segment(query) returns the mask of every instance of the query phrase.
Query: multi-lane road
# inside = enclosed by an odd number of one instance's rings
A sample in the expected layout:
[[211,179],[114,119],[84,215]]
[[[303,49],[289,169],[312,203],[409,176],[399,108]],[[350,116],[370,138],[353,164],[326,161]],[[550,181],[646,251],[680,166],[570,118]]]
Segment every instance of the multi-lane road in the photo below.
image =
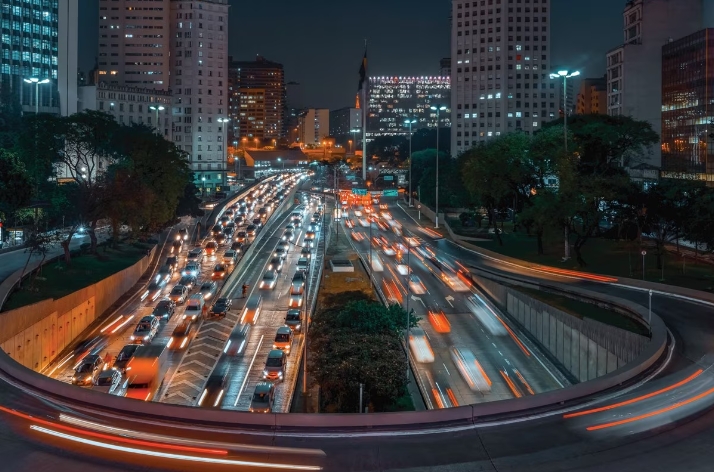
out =
[[[368,261],[373,260],[371,275],[375,284],[390,301],[399,303],[421,319],[418,324],[427,340],[419,339],[422,333],[416,329],[411,342],[422,349],[412,350],[413,369],[428,408],[443,408],[532,395],[568,385],[567,381],[539,350],[488,301],[467,279],[458,277],[459,261],[448,254],[444,254],[433,244],[441,238],[438,233],[414,224],[397,205],[383,205],[381,209],[375,205],[372,210],[356,204],[346,208],[347,216],[342,222],[342,228],[349,236],[354,248]],[[464,372],[464,366],[469,364],[471,354],[481,368],[476,372]]]

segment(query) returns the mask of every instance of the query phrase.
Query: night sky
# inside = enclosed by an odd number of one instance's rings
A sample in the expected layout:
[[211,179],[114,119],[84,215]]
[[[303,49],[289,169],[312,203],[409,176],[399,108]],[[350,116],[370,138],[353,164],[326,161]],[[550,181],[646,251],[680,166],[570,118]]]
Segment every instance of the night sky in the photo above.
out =
[[[313,0],[306,2],[283,0],[248,2],[244,0],[230,0],[229,53],[237,59],[251,60],[257,53],[285,65],[286,80],[300,83],[293,97],[293,105],[334,109],[353,104],[358,82],[358,73],[365,37],[368,41],[369,75],[439,75],[439,59],[450,56],[450,0],[362,0],[358,2],[327,0]],[[622,42],[622,11],[626,0],[551,0],[551,46],[553,57],[552,65],[578,69],[586,77],[602,76],[605,72],[605,53]],[[80,68],[86,72],[94,66],[97,47],[98,1],[82,0],[80,15]],[[370,12],[367,17],[359,12]]]

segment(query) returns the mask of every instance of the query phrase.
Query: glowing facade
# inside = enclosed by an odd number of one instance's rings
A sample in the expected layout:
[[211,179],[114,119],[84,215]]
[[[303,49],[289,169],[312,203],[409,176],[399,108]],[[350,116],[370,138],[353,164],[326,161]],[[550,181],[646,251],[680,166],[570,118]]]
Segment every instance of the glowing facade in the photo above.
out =
[[443,105],[447,107],[446,111],[440,112],[440,127],[451,127],[450,117],[451,87],[450,77],[369,77],[369,113],[367,119],[367,140],[382,136],[408,135],[408,128],[403,125],[407,119],[416,119],[417,123],[413,125],[412,130],[436,127],[437,114],[429,108],[433,105]]

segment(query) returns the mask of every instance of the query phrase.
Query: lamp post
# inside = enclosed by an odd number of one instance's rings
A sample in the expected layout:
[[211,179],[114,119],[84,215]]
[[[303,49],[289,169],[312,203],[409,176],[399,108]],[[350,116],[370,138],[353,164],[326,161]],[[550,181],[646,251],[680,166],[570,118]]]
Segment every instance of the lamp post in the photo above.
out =
[[446,110],[446,106],[437,104],[437,105],[429,107],[437,112],[436,129],[437,133],[436,134],[436,186],[435,195],[436,199],[435,206],[435,228],[439,228],[438,206],[439,198],[439,129],[440,111]]
[[[409,195],[408,206],[413,208],[412,197],[412,125],[418,121],[415,119],[409,119],[405,121],[405,125],[409,125]],[[438,126],[437,128],[437,134],[438,132]],[[437,141],[437,147],[438,145],[438,139]],[[438,157],[437,160],[438,163]]]
[[165,109],[165,107],[160,105],[156,106],[153,105],[149,107],[151,110],[155,111],[156,119],[156,125],[155,127],[158,133],[161,134],[159,127],[160,122],[159,117],[159,112]]
[[[568,147],[567,116],[567,79],[580,75],[579,71],[560,70],[556,73],[550,73],[550,79],[558,79],[562,78],[563,82],[563,105],[564,127],[564,150],[567,159]],[[564,227],[564,261],[570,259],[569,242],[568,228],[566,224]]]
[[34,78],[24,79],[24,82],[31,84],[35,84],[35,98],[36,110],[36,114],[39,114],[39,85],[49,83],[51,79],[45,79],[41,80],[33,77]]
[[205,181],[206,179],[204,175],[201,180],[202,180],[202,197],[205,197]]
[[255,149],[258,149],[258,144],[259,140],[257,137],[253,139],[253,140],[255,144]]
[[222,135],[224,155],[223,157],[224,167],[222,174],[222,185],[225,185],[225,182],[227,182],[226,174],[227,172],[227,148],[226,144],[227,138],[227,124],[231,120],[228,118],[218,118],[217,121],[222,125],[223,137]]

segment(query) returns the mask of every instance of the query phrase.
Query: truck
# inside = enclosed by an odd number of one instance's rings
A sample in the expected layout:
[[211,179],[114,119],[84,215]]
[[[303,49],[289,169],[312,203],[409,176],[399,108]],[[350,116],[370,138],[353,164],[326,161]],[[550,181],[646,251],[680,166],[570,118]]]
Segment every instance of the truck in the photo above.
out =
[[128,380],[127,397],[145,401],[153,401],[161,388],[169,363],[168,361],[169,351],[165,345],[144,345],[138,347],[127,365],[126,372],[126,376]]

